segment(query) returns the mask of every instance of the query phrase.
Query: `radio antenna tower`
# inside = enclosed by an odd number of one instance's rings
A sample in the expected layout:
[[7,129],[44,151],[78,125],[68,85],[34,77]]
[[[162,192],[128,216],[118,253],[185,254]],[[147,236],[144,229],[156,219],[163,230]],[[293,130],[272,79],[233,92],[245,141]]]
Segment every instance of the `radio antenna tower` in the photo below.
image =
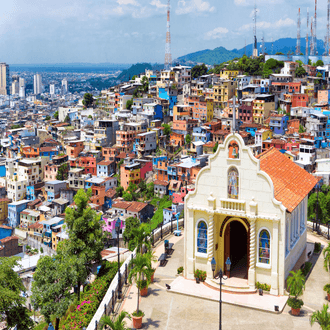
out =
[[256,32],[256,26],[257,10],[256,3],[255,1],[254,12],[253,20],[254,22],[253,28],[254,40],[254,45],[252,58],[254,58],[258,57],[257,41]]
[[317,43],[317,34],[316,36],[317,28],[317,0],[315,0],[315,9],[314,26],[314,31],[313,36],[314,40],[313,44],[314,50],[314,55],[317,55],[318,54]]
[[313,15],[311,18],[311,35],[310,50],[310,55],[313,56],[314,56],[314,39],[313,24]]
[[325,53],[324,55],[328,56],[330,53],[329,45],[330,33],[330,0],[328,0],[327,9],[327,29],[325,39]]
[[308,39],[309,35],[308,30],[309,32],[309,10],[307,7],[307,25],[306,40],[306,48],[305,52],[306,58],[306,64],[308,64],[308,57],[309,43]]
[[166,36],[165,55],[165,61],[164,66],[166,70],[169,70],[172,63],[171,46],[170,26],[170,0],[168,0],[167,11],[167,27]]
[[301,51],[301,47],[300,32],[301,27],[300,12],[300,7],[298,12],[297,27],[297,40],[296,51],[296,55],[299,55]]

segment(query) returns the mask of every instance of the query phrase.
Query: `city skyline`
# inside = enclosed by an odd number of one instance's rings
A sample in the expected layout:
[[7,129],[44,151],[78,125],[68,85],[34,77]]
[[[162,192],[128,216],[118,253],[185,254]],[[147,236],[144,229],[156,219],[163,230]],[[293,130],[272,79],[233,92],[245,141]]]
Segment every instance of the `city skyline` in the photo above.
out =
[[[85,0],[68,3],[61,0],[55,3],[47,1],[40,4],[27,4],[21,0],[4,3],[0,17],[0,61],[12,64],[67,63],[122,63],[153,62],[163,63],[165,51],[166,21],[166,12],[167,0],[109,0],[95,1]],[[171,2],[171,19],[172,53],[173,59],[192,52],[223,46],[228,49],[243,48],[245,43],[249,44],[253,42],[252,21],[254,0],[235,0],[231,2],[211,0],[180,0]],[[284,37],[296,37],[296,24],[298,8],[301,7],[302,36],[305,32],[307,7],[312,15],[314,8],[314,0],[292,1],[288,3],[283,0],[256,0],[258,10],[257,21],[257,37],[260,42],[263,33],[266,41],[274,40]],[[318,1],[318,12],[317,39],[324,39],[326,31],[326,0]]]

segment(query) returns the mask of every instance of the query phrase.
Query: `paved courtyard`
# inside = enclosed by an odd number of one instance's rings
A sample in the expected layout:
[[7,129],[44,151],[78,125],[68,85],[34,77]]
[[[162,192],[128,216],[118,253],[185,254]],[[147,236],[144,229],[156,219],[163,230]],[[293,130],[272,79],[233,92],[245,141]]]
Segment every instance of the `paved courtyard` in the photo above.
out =
[[[143,329],[162,329],[166,330],[195,329],[219,329],[219,303],[212,301],[166,292],[165,283],[170,284],[176,277],[177,268],[183,265],[183,239],[173,238],[175,242],[173,254],[169,258],[167,264],[163,267],[158,267],[155,276],[155,282],[150,285],[147,297],[141,298],[140,308],[144,311],[145,315],[143,325]],[[307,281],[305,292],[302,298],[305,303],[302,309],[301,317],[294,317],[290,315],[290,308],[286,306],[282,314],[277,314],[241,307],[225,304],[222,305],[222,329],[225,330],[251,329],[255,330],[262,329],[320,329],[319,325],[310,326],[309,321],[309,317],[314,310],[321,309],[323,304],[327,303],[323,289],[323,285],[330,281],[330,276],[323,268],[323,255],[313,256],[316,263],[312,272]],[[123,305],[123,309],[129,312],[133,312],[136,307],[136,289],[133,285]],[[327,244],[325,240],[320,239],[308,233],[308,241],[322,241],[323,246]],[[157,255],[162,251],[163,245],[155,250]]]

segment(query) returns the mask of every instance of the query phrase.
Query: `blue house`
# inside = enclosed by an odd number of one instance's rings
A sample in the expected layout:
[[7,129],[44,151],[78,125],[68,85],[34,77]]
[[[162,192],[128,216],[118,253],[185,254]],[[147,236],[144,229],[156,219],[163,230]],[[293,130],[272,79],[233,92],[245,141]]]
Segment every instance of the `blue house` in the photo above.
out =
[[157,157],[157,156],[152,158],[154,159],[152,160],[153,164],[153,168],[155,168],[157,165],[158,161],[167,161],[167,157],[165,156],[159,156]]
[[287,125],[289,117],[285,115],[281,115],[277,114],[275,115],[271,115],[270,118],[270,127],[272,130],[274,134],[284,135],[287,128]]
[[7,237],[11,236],[13,232],[13,228],[11,227],[6,226],[4,225],[0,225],[0,240]]
[[8,204],[8,221],[10,226],[14,228],[15,227],[17,227],[20,223],[20,214],[27,206],[27,202],[28,204],[29,200],[24,200],[20,201],[14,202]]
[[174,106],[177,102],[177,95],[172,89],[169,93],[169,90],[165,88],[159,88],[159,90],[158,97],[169,101],[169,106],[170,116],[173,116],[173,108]]
[[35,200],[35,192],[34,185],[30,186],[27,186],[26,197],[27,200],[31,201]]
[[62,225],[64,223],[64,219],[59,217],[54,217],[49,220],[41,221],[40,222],[43,226],[43,230],[44,244],[51,247],[52,245],[52,232],[54,228],[56,230],[58,226]]
[[210,141],[211,137],[211,133],[206,130],[205,128],[199,127],[195,127],[194,126],[192,135],[193,139],[194,142],[198,142],[200,141],[205,143],[209,141]]
[[58,148],[50,147],[43,147],[41,148],[40,149],[40,156],[48,156],[52,161],[53,156],[57,156],[59,153],[57,149]]
[[244,124],[240,126],[240,129],[244,129],[246,132],[251,134],[251,137],[255,137],[255,134],[258,129],[258,126],[256,124],[252,123],[253,124]]
[[5,162],[1,162],[3,163],[0,163],[0,177],[5,177],[6,175],[6,169]]

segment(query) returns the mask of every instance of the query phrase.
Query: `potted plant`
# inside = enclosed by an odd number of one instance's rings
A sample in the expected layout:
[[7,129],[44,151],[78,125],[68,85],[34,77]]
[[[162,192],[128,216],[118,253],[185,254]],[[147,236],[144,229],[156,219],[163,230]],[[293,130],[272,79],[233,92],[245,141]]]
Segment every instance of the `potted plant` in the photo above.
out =
[[327,294],[327,300],[330,301],[330,284],[326,284],[323,289]]
[[147,296],[148,292],[148,281],[146,280],[141,280],[138,284],[138,285],[140,292],[141,296],[143,297]]
[[291,308],[291,313],[296,316],[300,314],[300,310],[304,303],[301,299],[298,299],[299,296],[302,295],[305,285],[305,277],[300,269],[298,271],[294,272],[295,271],[290,271],[290,275],[287,280],[287,287],[289,291],[290,295],[290,297],[288,300],[288,304]]
[[132,315],[133,324],[133,328],[140,329],[142,326],[142,319],[144,314],[139,308],[140,292],[140,288],[142,285],[142,277],[146,278],[147,285],[149,284],[151,276],[151,272],[150,259],[148,255],[144,255],[137,253],[134,259],[132,259],[130,263],[131,269],[128,279],[131,285],[134,279],[137,284],[138,291],[137,302],[137,309]]
[[202,272],[198,269],[197,268],[194,272],[194,276],[197,284],[201,283],[200,282],[200,272]]
[[124,320],[126,316],[129,320],[131,320],[131,316],[127,313],[128,312],[122,311],[118,316],[115,321],[111,321],[113,320],[108,316],[103,316],[100,321],[100,325],[102,329],[104,326],[108,326],[109,327],[113,330],[127,330],[126,323]]
[[177,274],[179,275],[183,273],[184,268],[182,266],[177,269]]
[[319,324],[322,330],[326,330],[330,328],[330,313],[328,313],[328,304],[324,304],[323,307],[322,311],[315,311],[312,315],[310,319],[311,327],[315,322]]

